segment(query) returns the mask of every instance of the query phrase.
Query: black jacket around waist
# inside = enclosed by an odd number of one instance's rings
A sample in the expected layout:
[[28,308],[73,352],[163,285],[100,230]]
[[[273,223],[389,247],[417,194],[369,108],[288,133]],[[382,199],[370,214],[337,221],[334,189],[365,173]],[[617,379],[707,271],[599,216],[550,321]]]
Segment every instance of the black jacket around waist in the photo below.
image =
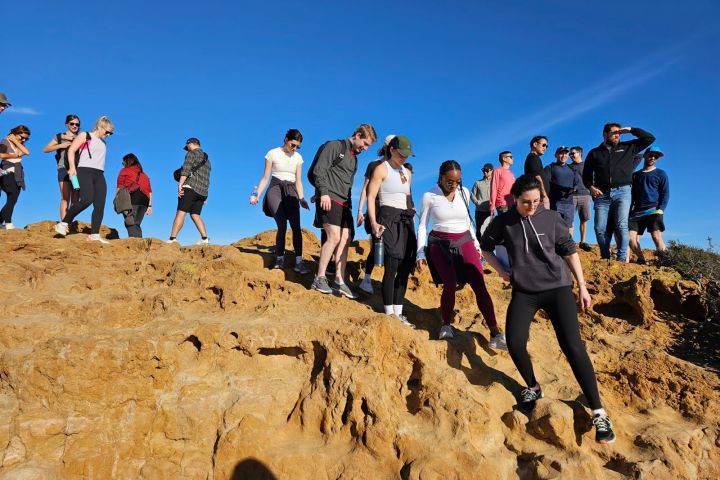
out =
[[614,188],[632,184],[632,176],[635,165],[634,156],[649,146],[655,141],[655,137],[650,133],[639,128],[632,128],[630,133],[638,138],[633,140],[620,142],[609,150],[603,143],[592,149],[587,155],[583,172],[583,183],[588,189],[592,186],[601,189]]

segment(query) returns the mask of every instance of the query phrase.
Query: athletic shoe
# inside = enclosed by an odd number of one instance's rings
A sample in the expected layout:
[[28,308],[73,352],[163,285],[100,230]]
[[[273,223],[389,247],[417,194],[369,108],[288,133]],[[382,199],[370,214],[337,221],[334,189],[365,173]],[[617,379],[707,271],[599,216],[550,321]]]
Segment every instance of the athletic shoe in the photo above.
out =
[[66,223],[62,222],[58,222],[54,227],[55,232],[60,235],[64,237],[66,236],[69,230],[69,225]]
[[332,293],[334,291],[330,287],[326,278],[327,277],[322,277],[316,276],[313,281],[311,285],[311,289],[315,290],[321,293],[328,294]]
[[359,284],[359,288],[366,293],[371,295],[375,292],[374,291],[371,280],[369,279],[363,279],[363,281]]
[[284,257],[277,257],[276,260],[275,265],[274,263],[273,269],[283,269],[284,267]]
[[296,263],[295,267],[292,269],[297,273],[303,275],[307,274],[311,272],[311,270],[302,260],[300,263]]
[[417,328],[416,327],[415,325],[408,321],[406,316],[401,314],[400,315],[394,314],[393,314],[402,324],[409,327],[413,329]]
[[350,289],[347,284],[343,283],[344,284],[338,284],[336,281],[333,286],[333,290],[334,290],[339,294],[346,296],[348,298],[352,299],[356,299],[357,297]]
[[208,245],[209,243],[209,239],[207,238],[203,239],[201,239],[194,244],[196,245]]
[[439,335],[439,339],[441,340],[446,339],[450,339],[454,338],[454,333],[453,335],[452,327],[449,325],[443,325],[440,329]]
[[588,252],[592,251],[592,249],[590,245],[584,242],[580,242],[582,243],[579,243],[579,248],[583,250]]
[[165,241],[165,242],[169,244],[179,244],[178,240],[176,239],[169,239]]
[[499,333],[493,336],[489,342],[489,348],[496,350],[508,351],[505,334]]
[[595,415],[592,420],[596,430],[595,438],[596,442],[603,444],[608,444],[614,442],[616,438],[612,428],[612,424],[608,416]]
[[635,262],[639,265],[646,265],[646,260],[644,258],[640,258]]
[[5,223],[3,227],[4,229],[9,230],[15,229],[14,225],[11,223]]
[[87,240],[89,242],[99,242],[102,244],[107,244],[111,243],[108,240],[104,239],[98,234],[92,234],[88,235]]
[[528,388],[522,390],[520,394],[521,400],[520,398],[519,406],[520,410],[525,413],[530,413],[534,408],[537,401],[538,400],[543,397],[542,390],[535,390]]

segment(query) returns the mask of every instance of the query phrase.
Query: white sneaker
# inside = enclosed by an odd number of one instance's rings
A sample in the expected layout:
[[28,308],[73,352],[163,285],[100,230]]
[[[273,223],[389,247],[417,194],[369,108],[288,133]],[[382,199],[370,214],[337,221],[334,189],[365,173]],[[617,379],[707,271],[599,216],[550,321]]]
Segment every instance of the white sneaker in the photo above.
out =
[[87,240],[89,242],[95,242],[93,241],[99,242],[102,244],[107,244],[111,243],[108,240],[104,239],[98,234],[92,234],[88,235]]
[[165,241],[165,243],[172,244],[179,244],[178,240],[176,238],[174,239],[169,239]]
[[406,316],[401,314],[401,315],[394,314],[391,316],[393,316],[399,320],[402,324],[409,327],[413,329],[416,329],[416,327],[413,323],[409,322]]
[[9,230],[15,229],[14,225],[11,223],[5,223],[3,227],[4,229]]
[[371,295],[375,292],[374,291],[371,280],[369,279],[363,279],[363,281],[359,284],[359,288],[366,293]]
[[55,232],[60,235],[64,237],[66,236],[69,230],[69,225],[66,223],[62,222],[58,222],[54,227]]
[[492,337],[488,344],[491,349],[497,350],[508,351],[506,340],[504,333],[499,333]]
[[206,239],[202,239],[195,243],[195,245],[208,245],[209,243],[209,238],[204,238]]
[[439,334],[439,338],[440,340],[445,339],[450,339],[454,338],[454,336],[452,328],[450,325],[443,325],[440,330]]

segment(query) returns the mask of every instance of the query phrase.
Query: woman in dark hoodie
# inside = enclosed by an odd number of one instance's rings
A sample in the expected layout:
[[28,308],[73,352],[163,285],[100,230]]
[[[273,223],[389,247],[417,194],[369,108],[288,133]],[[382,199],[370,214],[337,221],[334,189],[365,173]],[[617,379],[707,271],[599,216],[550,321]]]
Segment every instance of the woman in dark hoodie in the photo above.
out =
[[[544,309],[553,325],[560,346],[592,410],[592,417],[596,432],[596,442],[611,443],[615,438],[611,423],[600,401],[594,369],[580,336],[576,302],[573,293],[572,273],[578,283],[580,304],[583,310],[590,307],[591,299],[585,284],[582,268],[573,241],[561,216],[557,212],[543,208],[539,183],[535,178],[524,175],[517,179],[510,192],[517,202],[509,211],[493,219],[481,238],[481,249],[486,259],[502,278],[511,283],[513,290],[506,320],[506,338],[510,356],[527,385],[520,395],[519,408],[528,414],[542,396],[542,390],[534,375],[532,364],[527,351],[530,324],[539,309]],[[497,245],[505,245],[512,265],[511,272],[507,271],[493,253]]]

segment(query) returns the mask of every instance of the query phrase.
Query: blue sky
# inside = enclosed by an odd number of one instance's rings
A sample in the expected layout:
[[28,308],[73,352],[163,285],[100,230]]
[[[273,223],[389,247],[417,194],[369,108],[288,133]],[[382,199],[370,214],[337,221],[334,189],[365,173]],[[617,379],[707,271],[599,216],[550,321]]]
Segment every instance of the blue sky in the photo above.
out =
[[[720,214],[715,207],[714,154],[720,121],[720,39],[711,22],[720,12],[717,2],[621,2],[522,1],[490,2],[421,0],[410,2],[194,2],[182,1],[79,3],[60,9],[51,1],[3,7],[6,20],[0,33],[0,51],[5,59],[0,86],[14,105],[0,116],[0,134],[24,123],[33,131],[25,164],[29,189],[21,194],[13,221],[19,226],[57,217],[59,198],[53,157],[41,149],[62,126],[66,113],[77,113],[87,129],[102,113],[114,120],[116,134],[108,140],[107,183],[114,184],[123,154],[136,152],[153,183],[155,213],[142,223],[146,236],[167,238],[176,206],[176,186],[170,174],[182,163],[185,138],[199,136],[213,164],[210,198],[203,213],[212,243],[227,243],[273,227],[275,222],[247,203],[249,193],[262,175],[265,152],[281,144],[287,128],[300,128],[305,138],[301,151],[308,166],[318,146],[326,140],[348,136],[358,123],[372,122],[381,138],[390,133],[406,134],[414,141],[415,201],[434,183],[440,162],[453,158],[463,164],[465,184],[473,183],[485,162],[497,163],[497,152],[511,149],[517,161],[512,170],[519,176],[531,136],[545,133],[551,145],[543,161],[548,164],[556,146],[581,144],[586,151],[600,143],[602,124],[611,120],[651,131],[667,155],[658,163],[670,176],[671,198],[666,215],[666,238],[706,247],[709,235],[720,245]],[[361,156],[354,192],[357,198],[365,165],[375,158],[376,144]],[[104,223],[126,233],[108,198]],[[183,244],[197,240],[198,233],[189,222],[178,237]],[[311,213],[303,213],[303,226],[311,227]],[[78,218],[89,221],[89,209]],[[642,245],[651,247],[647,234]],[[588,239],[595,241],[591,225]]]

